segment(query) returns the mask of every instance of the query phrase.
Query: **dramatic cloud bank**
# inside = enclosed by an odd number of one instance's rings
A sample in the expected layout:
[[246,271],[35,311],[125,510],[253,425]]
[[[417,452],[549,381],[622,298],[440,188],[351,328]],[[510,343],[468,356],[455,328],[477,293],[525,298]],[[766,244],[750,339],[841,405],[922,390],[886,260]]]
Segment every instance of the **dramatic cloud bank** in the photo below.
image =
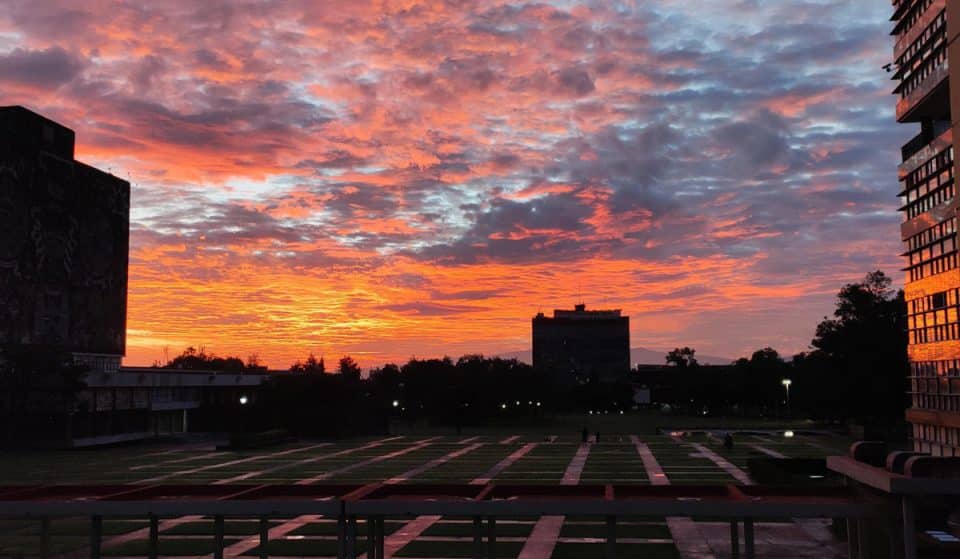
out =
[[890,59],[888,3],[832,0],[679,0],[524,3],[413,1],[340,2],[235,0],[130,2],[6,1],[0,15],[0,104],[23,104],[77,130],[79,158],[130,179],[134,186],[127,363],[147,363],[192,344],[243,356],[254,353],[281,368],[310,351],[333,358],[350,352],[365,366],[412,356],[519,350],[529,345],[530,316],[583,299],[590,305],[623,308],[632,318],[633,344],[664,348],[679,344],[734,357],[767,344],[788,352],[804,349],[840,285],[879,267],[899,277],[895,170],[900,146],[912,133],[894,124],[890,81],[880,67]]

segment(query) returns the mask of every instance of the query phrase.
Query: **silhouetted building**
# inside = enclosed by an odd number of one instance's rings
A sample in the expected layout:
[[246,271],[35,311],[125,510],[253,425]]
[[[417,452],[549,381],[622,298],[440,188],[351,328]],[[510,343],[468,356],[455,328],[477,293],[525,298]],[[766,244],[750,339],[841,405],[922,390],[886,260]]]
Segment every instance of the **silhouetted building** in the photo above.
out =
[[607,310],[587,311],[584,304],[577,304],[574,310],[555,310],[552,318],[540,313],[532,319],[533,342],[532,355],[534,368],[561,375],[560,379],[584,382],[594,379],[605,381],[615,380],[630,372],[629,318],[621,315],[621,310]]
[[117,371],[125,349],[130,183],[74,159],[74,131],[21,107],[0,107],[0,345],[29,345],[73,352],[75,359],[101,371]]
[[897,83],[894,93],[899,96],[895,114],[899,122],[918,124],[921,132],[902,147],[902,163],[899,167],[901,210],[906,215],[901,230],[907,260],[905,291],[908,311],[911,407],[906,414],[911,424],[915,450],[940,455],[960,455],[960,273],[958,269],[957,236],[959,200],[956,187],[955,144],[960,135],[953,117],[960,117],[960,52],[960,3],[952,0],[894,0],[893,33],[895,37],[893,78]]

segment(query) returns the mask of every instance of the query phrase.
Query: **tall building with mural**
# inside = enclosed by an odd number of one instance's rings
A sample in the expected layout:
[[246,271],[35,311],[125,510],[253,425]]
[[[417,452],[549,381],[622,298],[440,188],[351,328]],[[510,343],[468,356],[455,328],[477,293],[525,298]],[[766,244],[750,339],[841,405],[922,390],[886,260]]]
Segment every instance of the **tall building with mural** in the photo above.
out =
[[125,348],[130,191],[130,183],[74,159],[74,131],[19,106],[0,107],[0,346],[27,345],[69,352],[96,371],[111,372],[118,370]]
[[960,3],[953,0],[893,0],[894,64],[890,68],[896,84],[894,92],[897,96],[896,117],[899,122],[919,128],[919,133],[902,147],[902,162],[899,167],[901,207],[904,217],[901,230],[906,266],[905,290],[908,314],[911,406],[906,415],[911,424],[915,450],[937,455],[960,456],[960,274],[957,233],[960,199],[957,195],[955,145],[960,133],[957,128],[960,113]]

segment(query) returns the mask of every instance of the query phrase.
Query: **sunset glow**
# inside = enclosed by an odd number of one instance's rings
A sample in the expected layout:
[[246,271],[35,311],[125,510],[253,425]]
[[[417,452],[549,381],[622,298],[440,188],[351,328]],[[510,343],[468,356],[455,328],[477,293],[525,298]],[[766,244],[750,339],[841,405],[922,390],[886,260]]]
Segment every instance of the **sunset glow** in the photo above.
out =
[[527,350],[533,315],[582,300],[591,308],[620,308],[630,317],[632,344],[660,350],[680,345],[732,359],[767,345],[786,353],[804,350],[841,286],[879,268],[900,280],[895,150],[911,134],[894,123],[890,76],[880,68],[890,60],[889,5],[883,2],[746,0],[549,2],[313,1],[92,2],[12,0],[0,10],[0,105],[24,105],[77,131],[77,158],[129,180],[132,185],[127,364],[148,364],[196,345],[221,355],[257,355],[271,367],[284,368],[311,352],[331,360],[350,353],[364,368],[406,358]]

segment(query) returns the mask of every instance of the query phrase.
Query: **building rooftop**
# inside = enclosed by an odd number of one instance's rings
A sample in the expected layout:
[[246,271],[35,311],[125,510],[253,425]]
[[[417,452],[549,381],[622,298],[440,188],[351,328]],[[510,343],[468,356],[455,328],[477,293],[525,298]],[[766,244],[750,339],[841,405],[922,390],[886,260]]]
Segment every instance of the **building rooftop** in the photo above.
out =
[[[581,303],[574,306],[574,310],[556,309],[553,312],[553,319],[560,319],[593,320],[599,320],[615,318],[621,318],[621,309],[603,310],[586,310],[586,305]],[[537,318],[546,318],[543,313],[538,313]]]

